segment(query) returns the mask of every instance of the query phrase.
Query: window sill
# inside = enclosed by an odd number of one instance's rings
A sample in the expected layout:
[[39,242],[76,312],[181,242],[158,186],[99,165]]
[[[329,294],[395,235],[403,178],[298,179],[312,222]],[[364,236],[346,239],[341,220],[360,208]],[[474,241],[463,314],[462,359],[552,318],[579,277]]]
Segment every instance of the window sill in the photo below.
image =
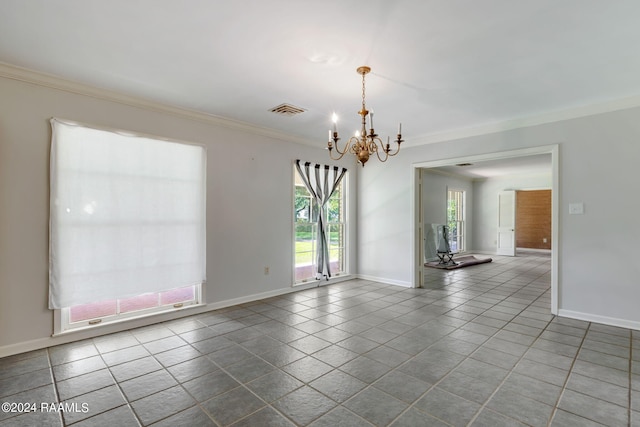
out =
[[342,282],[353,278],[353,275],[346,273],[337,276],[333,276],[330,280],[320,279],[310,279],[306,281],[294,283],[292,286],[294,287],[300,287],[307,286],[311,285],[320,286],[328,285]]
[[178,308],[173,308],[161,311],[151,313],[143,314],[133,317],[114,319],[94,325],[80,326],[65,330],[61,330],[61,320],[62,310],[56,310],[56,325],[54,333],[50,336],[55,337],[66,336],[72,334],[89,331],[90,330],[98,330],[103,329],[117,325],[122,325],[128,323],[159,316],[163,316],[184,311],[205,307],[207,304],[200,303],[196,304],[193,304]]

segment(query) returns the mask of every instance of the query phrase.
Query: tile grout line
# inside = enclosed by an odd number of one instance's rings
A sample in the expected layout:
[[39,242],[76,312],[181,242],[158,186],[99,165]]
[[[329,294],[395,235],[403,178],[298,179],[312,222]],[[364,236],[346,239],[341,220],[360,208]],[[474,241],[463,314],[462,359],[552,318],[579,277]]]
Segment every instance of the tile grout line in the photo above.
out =
[[[417,398],[401,413],[391,422],[393,422],[414,407],[417,402],[425,396],[447,378],[454,370],[468,359],[475,353],[490,339],[494,337],[501,331],[504,330],[504,324],[503,327],[495,329],[499,329],[480,345],[471,353],[465,356],[466,357],[453,367],[442,377]],[[509,372],[496,388],[494,391],[478,409],[467,425],[470,425],[475,420],[486,406],[486,405],[497,392],[500,387],[507,379],[515,367],[524,356],[526,351],[519,359]],[[512,319],[522,314],[528,308],[544,295],[548,291],[546,290],[538,296],[519,312],[512,317]],[[500,300],[500,302],[494,304],[489,308],[483,311],[483,313],[514,295],[528,285],[526,284],[519,287],[520,288],[509,295]],[[479,314],[467,322],[454,330],[458,330],[463,326],[471,322],[481,315]],[[536,336],[536,340],[548,326],[554,318],[547,322],[547,326]],[[503,285],[509,281],[506,281],[490,289],[494,289]],[[446,421],[442,420],[434,415],[429,413],[429,415],[437,419],[446,423]],[[485,294],[491,290],[487,290],[479,295],[480,296]],[[399,367],[409,362],[411,359],[399,365]],[[436,342],[425,349],[425,350],[437,343]],[[448,311],[456,310],[454,308]],[[466,301],[468,302],[474,298]],[[466,302],[460,305],[464,305]],[[511,322],[507,322],[508,325]],[[415,358],[415,355],[411,358]],[[446,311],[443,315],[447,313]],[[461,398],[467,400],[469,399]],[[446,336],[451,334],[447,334]]]
[[[380,391],[385,394],[387,394],[387,393],[381,390],[377,389],[374,385],[374,384],[379,378],[375,380],[374,381],[374,382],[367,384],[367,386],[362,389],[348,399],[347,400],[347,401],[369,389],[372,388],[376,390]],[[414,406],[415,400],[414,403],[408,405],[408,407],[397,415],[391,422],[393,422],[409,410]],[[400,368],[400,367],[414,359],[416,355],[407,354],[411,356],[408,360],[395,367],[392,367],[391,371]],[[406,325],[411,327],[412,328],[408,330],[403,333],[398,335],[398,337],[402,336],[416,329],[421,325],[414,326],[410,325]],[[427,393],[434,388],[436,384],[434,384],[426,390],[421,396],[416,399],[416,401],[418,400]],[[382,323],[384,323],[393,320],[406,314],[411,313],[409,312],[407,313],[399,314],[393,318],[388,320]],[[342,404],[346,402],[346,401],[341,403],[339,402],[335,402],[338,404],[337,406],[345,408],[346,410],[350,410]],[[385,343],[377,343],[378,345],[369,351],[373,350],[373,349],[381,347],[385,345]],[[461,290],[457,290],[452,294],[447,295],[447,296],[454,295],[456,295],[454,294],[460,292],[464,289],[459,289]],[[360,353],[358,357],[366,357],[365,353]],[[382,296],[377,298],[374,300],[378,300],[384,298],[384,296]],[[439,420],[440,420],[440,419],[436,417],[432,414],[428,414],[431,416]],[[307,383],[304,383],[308,386],[315,390],[312,386]],[[402,300],[405,301],[415,298],[413,297]],[[431,303],[429,303],[422,306],[425,307],[432,304]],[[512,294],[512,295],[518,292],[522,287],[516,291]],[[446,298],[446,296],[444,296],[438,299],[438,300]],[[473,299],[472,297],[471,299],[467,299],[465,303]],[[332,371],[337,369],[339,371],[339,367],[336,368],[333,368]],[[339,343],[331,343],[334,345],[339,345]],[[502,301],[509,297],[506,297],[499,301]],[[307,356],[313,357],[313,355],[307,354]],[[327,374],[324,374],[317,378],[320,378]],[[487,292],[489,292],[489,290],[485,291],[481,295]],[[359,417],[362,418],[359,414],[355,414]],[[388,372],[381,377],[380,378],[384,377]],[[330,412],[336,409],[332,408]],[[365,303],[361,303],[360,305],[367,304]],[[425,350],[429,348],[431,346],[428,346]],[[458,326],[455,330],[459,329],[459,327]],[[499,304],[497,303],[493,305],[492,306],[492,307],[497,304]],[[362,317],[364,316],[358,316],[358,318]],[[447,312],[440,314],[443,315]],[[499,285],[494,286],[497,287],[501,285]],[[458,305],[463,305],[464,303],[460,304]],[[351,319],[353,320],[357,320],[357,317],[356,319]],[[355,335],[351,335],[354,336],[359,335],[357,334]],[[444,377],[440,380],[440,381],[444,379]],[[407,402],[404,402],[400,400],[401,402],[405,403]],[[313,359],[320,360],[316,358],[315,358]],[[344,320],[346,321],[342,323],[344,323],[348,320]],[[412,310],[412,311],[416,311],[417,309],[416,310]],[[469,322],[467,320],[467,322],[465,324]],[[467,359],[463,359],[463,361],[465,360]],[[435,343],[431,344],[434,345]],[[345,374],[349,375],[348,373]],[[444,422],[444,420],[441,420],[442,421]],[[395,396],[390,396],[393,397]]]
[[[505,280],[498,284],[494,282],[490,283],[491,288],[482,286],[478,291],[481,293],[472,292],[473,285],[468,284],[469,277],[459,277],[455,280],[448,283],[459,286],[452,290],[455,292],[445,294],[437,293],[433,293],[433,297],[438,301],[442,301],[460,292],[460,297],[463,302],[456,302],[456,308],[467,304],[472,306],[471,301],[472,302],[477,298],[483,295],[491,295],[494,290],[500,290],[500,288],[504,286],[504,290],[511,292],[505,296],[503,292],[498,292],[492,297],[498,301],[496,302],[491,302],[492,305],[479,314],[475,314],[471,312],[464,312],[475,315],[469,320],[462,318],[456,318],[451,316],[452,319],[464,320],[465,322],[456,327],[456,322],[448,322],[442,323],[454,327],[454,331],[460,329],[465,325],[470,323],[488,311],[503,303],[511,298],[515,298],[514,304],[519,303],[515,300],[521,300],[527,299],[532,296],[532,292],[526,292],[526,287],[532,284],[537,287],[531,290],[537,294],[539,291],[539,285],[536,284],[544,274],[538,276],[538,278],[533,278],[529,277],[528,283],[521,283],[517,280],[513,281],[517,276],[510,277],[504,274],[510,270],[506,270],[502,272],[490,277],[495,278],[498,276]],[[539,294],[534,300],[529,302],[524,308],[522,308],[518,314],[512,315],[512,318],[502,326],[495,332],[473,351],[465,356],[463,353],[464,358],[463,361],[468,359],[481,349],[484,344],[489,340],[496,337],[496,335],[502,331],[510,331],[504,328],[508,325],[513,324],[513,320],[524,312],[532,308],[531,313],[533,319],[537,318],[534,316],[539,312],[538,308],[543,308],[535,304],[538,302],[547,297],[548,290]],[[571,363],[567,376],[564,381],[558,397],[551,413],[548,423],[550,425],[558,410],[558,405],[567,389],[568,382],[574,367],[578,360],[578,356],[582,350],[588,348],[583,346],[586,342],[588,333],[591,330],[595,331],[596,329],[591,329],[592,324],[588,323],[576,352]],[[529,349],[526,350],[516,363],[509,371],[504,379],[500,383],[496,389],[477,412],[470,422],[473,422],[479,415],[482,410],[504,383],[511,375],[513,371],[523,359],[534,344],[541,338],[541,334],[548,330],[550,328],[557,316],[553,316],[546,324],[538,334],[532,344],[528,345]],[[631,389],[632,375],[633,377],[631,370],[633,366],[633,362],[632,359],[634,354],[633,349],[633,333],[632,331],[630,337],[631,343],[631,347],[629,350],[629,363],[628,361],[629,373],[628,377],[629,381],[629,388],[627,397],[628,401],[627,415],[630,424],[632,409],[631,411],[632,393]],[[348,305],[342,308],[342,310],[346,311],[354,308],[360,306],[364,308],[370,301],[384,301],[384,298],[392,295],[381,292],[387,288],[379,287],[369,292],[375,292],[380,291],[382,294],[370,300],[365,300],[365,301],[355,305]],[[396,420],[410,408],[414,407],[415,403],[425,395],[448,377],[458,364],[447,371],[447,373],[430,387],[419,397],[404,411],[393,420]],[[47,348],[47,357],[49,372],[53,380],[54,389],[59,402],[60,396],[58,390],[58,384],[54,377],[52,361],[51,357],[52,355]],[[432,343],[420,352],[415,355],[410,355],[411,357],[406,361],[396,366],[391,366],[391,370],[386,373],[391,372],[400,367],[404,364],[414,359],[417,355],[431,347],[433,347],[439,341],[451,333],[438,337],[438,341]],[[413,309],[404,313],[397,313],[395,317],[387,319],[379,324],[377,323],[373,326],[375,327],[394,320],[403,315],[420,310],[413,305],[409,304],[405,306]],[[445,313],[440,313],[435,317],[417,326],[407,325],[412,327],[409,330],[397,335],[398,337],[406,334],[433,320],[441,319]],[[403,295],[404,298],[400,301],[396,301],[396,303],[410,301],[418,296],[424,295],[425,296],[429,295],[429,290],[423,294],[411,294]],[[350,412],[359,418],[364,419],[359,414],[352,411],[338,402],[337,406],[326,412],[329,413],[340,407]],[[353,320],[357,320],[364,316],[368,316],[376,312],[375,311],[371,312],[363,311],[355,318],[344,318],[346,322]],[[345,299],[355,298],[350,302],[358,302],[358,296],[363,296],[368,294],[368,291],[363,291],[358,294],[346,296]],[[180,411],[168,415],[164,419],[174,416],[201,404],[196,400],[196,404]],[[354,395],[351,398],[366,390],[373,388],[378,388],[373,385],[377,380],[377,379],[370,383],[364,388]],[[284,323],[277,319],[269,317],[269,320],[277,321],[288,327],[297,329],[295,325],[291,325]],[[164,364],[160,363],[161,369],[167,372],[175,379],[173,375]],[[383,342],[375,341],[378,345],[373,349],[387,345],[387,341]],[[149,355],[158,362],[160,361],[155,357],[157,356],[165,351],[171,351],[169,350],[165,350],[162,352]],[[442,306],[428,302],[420,307],[420,308],[432,305],[440,307]],[[107,369],[108,369],[112,379],[114,380],[110,365],[106,365]],[[228,321],[240,321],[242,318],[229,318]],[[255,413],[254,412],[236,420],[235,422],[248,417]],[[344,331],[352,336],[361,336],[361,333],[351,334],[350,332]],[[309,317],[301,315],[315,322],[317,317]],[[363,353],[358,353],[358,357],[367,357],[365,352]],[[315,336],[315,333],[310,333],[303,330],[308,336]],[[312,354],[305,353],[306,356],[309,356],[315,359],[317,357]],[[481,284],[488,279],[484,279],[473,284]],[[207,357],[207,354],[202,354],[197,357],[205,357],[209,360],[212,360]],[[254,353],[250,349],[249,351],[257,357],[261,359],[260,355]],[[256,325],[246,324],[244,327],[248,328]],[[283,309],[279,305],[272,306],[277,309]],[[234,341],[234,343],[243,347],[242,343]],[[274,338],[273,339],[281,342],[287,345],[287,343],[278,339]],[[104,354],[99,351],[99,352],[104,362]],[[172,330],[174,335],[180,336],[180,334]],[[332,341],[328,341],[330,345],[337,345]],[[332,365],[333,370],[339,370],[339,367],[335,367]],[[520,344],[516,341],[506,340],[516,344]],[[266,407],[274,408],[268,402]],[[318,305],[308,308],[313,309],[317,309]],[[365,285],[359,286],[358,289],[363,289],[366,284]],[[115,381],[120,389],[121,383]],[[187,341],[187,344],[193,347],[192,343]],[[132,409],[131,409],[134,416],[138,417]],[[536,269],[534,265],[529,271]],[[178,385],[182,385],[181,381],[177,381]],[[201,408],[208,417],[210,415]],[[240,384],[247,388],[244,383],[240,382]],[[484,308],[479,303],[478,308]],[[337,325],[328,325],[328,327],[334,327]],[[506,417],[507,416],[498,411],[498,413]],[[204,327],[208,327],[210,326],[203,323]],[[261,312],[256,311],[255,314],[261,314]],[[285,419],[290,419],[285,415],[283,415]],[[335,314],[332,312],[327,312],[327,314]],[[128,400],[125,398],[129,407],[130,407]],[[296,302],[290,299],[291,303],[295,303]],[[480,326],[484,323],[477,322]],[[274,365],[276,369],[281,370],[281,369]],[[412,295],[410,298],[406,298],[408,295]],[[325,304],[319,304],[322,305],[331,304],[328,302]],[[227,334],[221,334],[218,336],[224,336]],[[103,414],[108,411],[104,411],[99,414]],[[389,307],[380,307],[380,309],[387,308]],[[219,365],[212,361],[217,367]],[[395,397],[393,393],[389,396]],[[277,413],[282,415],[279,411],[276,410]],[[115,408],[119,408],[125,405],[122,405]],[[311,296],[308,300],[312,300]],[[357,309],[353,311],[357,313]],[[270,364],[272,362],[265,361]],[[138,378],[141,376],[137,376],[134,378]],[[302,382],[307,385],[309,383]],[[123,394],[122,389],[119,390]],[[514,418],[508,417],[509,419],[513,419]],[[385,391],[381,392],[387,394]],[[492,282],[489,278],[488,281]],[[453,311],[452,309],[447,312]],[[284,309],[288,311],[290,309]],[[296,314],[298,313],[294,312],[292,313]],[[381,378],[384,377],[385,373]],[[498,318],[497,320],[502,320]],[[529,335],[525,333],[524,335]],[[190,395],[187,391],[186,393]],[[467,400],[469,399],[461,398]],[[233,331],[228,332],[232,333]]]
[[[217,366],[219,370],[230,376],[232,378],[237,382],[238,382],[239,386],[232,389],[224,392],[212,397],[211,399],[215,398],[224,394],[230,391],[241,387],[246,390],[257,398],[261,400],[265,405],[262,407],[250,413],[245,415],[238,419],[233,422],[236,423],[242,420],[250,417],[265,408],[269,408],[275,411],[282,416],[295,424],[295,421],[293,420],[285,414],[280,411],[256,393],[248,387],[247,388],[246,382],[241,381],[240,379],[235,377],[232,373],[228,371],[222,366],[217,363],[206,355],[203,354],[202,356],[205,357]],[[267,360],[266,360],[259,355],[250,350],[245,348],[242,344],[242,342],[238,342],[232,341],[236,344],[244,348],[248,351],[255,357],[274,367],[274,371],[282,371],[282,369],[274,365]],[[314,390],[316,390],[309,383],[298,379],[300,381],[304,384],[281,397],[282,398],[289,394],[306,386]],[[212,419],[208,412],[201,406],[199,401],[194,397],[197,406],[199,406],[212,421],[218,424],[216,420]],[[295,328],[295,325],[289,325],[280,321],[276,319],[273,319],[269,318],[286,326]],[[268,373],[255,378],[254,378],[247,382],[247,383],[261,378],[270,374]],[[334,410],[339,406],[343,406],[339,402],[335,402],[338,404],[336,406],[326,413],[328,413]],[[273,339],[278,341],[285,345],[289,345],[288,344],[277,339],[273,337]],[[312,354],[307,353],[303,352],[307,357],[313,357]],[[307,333],[307,336],[313,336],[314,334]],[[233,320],[237,320],[241,322],[241,318]],[[185,390],[189,395],[193,397],[189,392]],[[332,371],[338,369],[333,367]],[[292,375],[285,371],[284,371],[288,375]],[[327,374],[324,374],[317,378],[319,378]],[[218,335],[218,336],[223,336],[227,334]],[[258,313],[254,311],[249,308],[254,313]],[[321,414],[319,417],[323,416],[325,414]],[[319,390],[318,393],[323,394]],[[295,375],[291,377],[296,378]],[[313,318],[308,320],[314,320]],[[250,325],[245,327],[251,327]],[[316,360],[320,359],[314,358]],[[284,309],[288,311],[290,310]],[[171,416],[176,414],[172,414]],[[181,383],[178,384],[182,385]],[[234,366],[233,365],[228,366]]]
[[[152,424],[158,423],[163,420],[165,420],[176,415],[184,412],[194,407],[200,408],[205,415],[213,422],[218,426],[220,426],[220,424],[210,416],[208,412],[202,407],[200,402],[184,387],[183,383],[178,380],[169,370],[168,367],[164,366],[161,362],[156,359],[155,355],[163,353],[164,352],[158,353],[150,353],[150,357],[160,364],[162,368],[177,384],[184,392],[194,400],[195,405],[190,406],[179,411],[174,413],[169,414],[165,417],[155,421]],[[127,401],[127,405],[130,407],[132,412],[138,421],[141,426],[145,426],[139,418],[137,412],[131,407],[131,403],[123,392],[123,395]],[[146,396],[136,399],[139,400],[146,398],[167,390],[176,386],[175,385],[165,389],[161,390]],[[214,361],[208,358],[207,355],[201,353],[201,356],[197,357],[204,357],[211,361],[211,362],[220,369],[222,368]],[[139,343],[144,348],[149,351],[139,339],[133,334],[132,335]],[[181,335],[172,330],[173,329],[168,328],[174,335],[179,337]],[[199,352],[196,348],[191,345],[192,343],[187,342],[187,345],[193,348]],[[143,375],[129,379],[129,380],[142,377],[149,374],[143,374]],[[205,328],[210,327],[205,324],[201,322]],[[148,341],[148,342],[158,341],[157,340]],[[117,382],[118,386],[121,383]],[[171,351],[170,349],[165,351]],[[158,372],[157,370],[152,372]]]
[[[111,370],[111,366],[104,360],[103,353],[98,347],[95,342],[95,338],[92,338],[91,341],[100,356],[101,359],[105,365],[110,377],[114,382],[120,394],[126,402],[125,405],[121,405],[117,407],[127,406],[130,410],[133,415],[140,426],[144,426],[140,419],[138,415],[135,411],[131,405],[131,403],[124,393],[121,386],[120,382],[116,379]],[[141,346],[142,344],[135,335],[131,334]],[[93,416],[97,416],[106,412],[102,412]],[[118,407],[110,409],[116,409]],[[101,389],[106,388],[105,386]],[[88,419],[92,417],[86,418]]]
[[[559,404],[566,390],[567,385],[572,374],[580,352],[582,348],[591,327],[592,323],[589,322],[576,352],[576,353],[568,370],[568,373],[562,386],[561,391],[555,403],[550,417],[547,424],[547,427],[550,427],[553,420],[559,408]],[[595,420],[588,419],[590,420],[595,422]],[[579,416],[579,414],[574,414]]]
[[[56,380],[53,370],[53,365],[51,359],[50,350],[49,346],[46,350],[48,366],[50,371],[51,378],[55,396],[57,402],[60,402],[60,398],[58,388],[58,383]],[[62,426],[67,425],[61,412],[58,412],[58,416],[60,420]]]
[[[469,422],[468,425],[471,425],[477,418],[484,409],[487,408],[487,405],[500,389],[502,385],[506,382],[520,362],[521,362],[532,347],[553,321],[557,316],[554,315],[552,319],[548,321],[546,325],[535,338],[535,340],[529,345],[527,350],[520,356],[518,360],[510,370],[503,380],[499,383],[497,387],[481,406]],[[545,292],[540,295],[519,313],[514,318],[523,313],[528,308],[544,295],[547,291],[546,289]],[[497,411],[494,411],[510,419],[520,422],[519,420]],[[504,330],[501,327],[500,330]]]
[[[125,403],[78,421],[76,422],[83,422],[112,410],[126,406],[128,407],[140,426],[144,425],[136,412],[131,405],[132,401],[131,402],[122,389],[121,384],[127,381],[137,379],[156,372],[165,371],[175,379],[168,369],[155,358],[155,354],[151,353],[147,357],[151,357],[160,364],[161,369],[129,378],[123,381],[118,381],[113,374],[112,370],[112,366],[105,362],[104,355],[115,351],[124,350],[133,346],[124,347],[113,351],[102,352],[97,346],[95,342],[95,338],[91,338],[91,343],[96,349],[108,372],[110,377],[113,381]],[[110,387],[112,385],[109,385],[75,396],[69,399],[75,399],[85,395],[91,393]],[[172,386],[165,389],[159,390],[149,395],[140,398],[133,401],[134,402],[161,392],[175,386]],[[137,341],[136,345],[140,345],[144,348],[144,343],[137,338],[134,334],[130,335]],[[134,359],[114,365],[119,366],[139,359]],[[76,376],[76,377],[100,371],[98,370]],[[165,338],[160,338],[157,340],[153,340],[148,342],[157,341]],[[164,418],[166,418],[176,414],[171,414]],[[176,379],[177,385],[181,384]],[[162,421],[158,419],[156,422]],[[179,335],[174,333],[175,336]],[[183,409],[189,409],[191,407]],[[65,422],[63,425],[67,425]]]
[[[172,349],[157,353],[152,353],[151,356],[162,366],[162,370],[166,371],[168,375],[170,375],[181,389],[189,396],[194,400],[195,404],[179,411],[175,413],[170,414],[163,418],[153,422],[156,423],[165,420],[176,415],[184,412],[192,408],[196,407],[200,408],[205,415],[214,423],[219,426],[221,425],[214,419],[213,419],[209,413],[202,405],[203,402],[198,401],[195,396],[194,396],[185,388],[183,383],[190,381],[194,379],[203,377],[210,374],[211,372],[206,373],[190,380],[181,382],[169,371],[168,367],[164,365],[156,359],[155,355],[165,353],[163,352],[174,350]],[[210,398],[209,400],[236,389],[242,386],[250,392],[255,395],[248,387],[245,387],[244,383],[240,382],[215,361],[208,357],[208,355],[201,352],[191,344],[194,344],[185,340],[186,345],[194,349],[200,353],[200,355],[196,357],[204,357],[216,366],[216,370],[221,371],[228,375],[236,381],[240,385]],[[220,337],[235,332],[233,331],[227,333],[216,335],[212,337],[205,339],[210,339]],[[214,326],[218,324],[210,325],[200,322],[203,326],[203,328],[196,328],[199,329],[210,328],[210,326]],[[168,389],[161,390],[147,396],[145,396],[136,400],[140,400],[153,395],[159,393]],[[174,334],[184,340],[182,337],[179,336],[182,334],[177,333],[170,328],[169,328]],[[251,415],[264,408],[261,408],[251,413],[242,418],[242,419]],[[237,321],[237,319],[229,318],[227,321]],[[233,341],[234,344],[241,345],[240,343]],[[143,347],[144,347],[144,343],[143,343],[138,340]],[[168,387],[170,388],[176,387],[174,386]],[[268,407],[270,405],[265,402]],[[241,419],[234,421],[235,423]],[[196,321],[200,321],[197,318]],[[189,359],[188,361],[194,359]],[[182,363],[187,362],[183,361]],[[138,338],[134,336],[134,338]],[[256,397],[260,398],[259,396]]]

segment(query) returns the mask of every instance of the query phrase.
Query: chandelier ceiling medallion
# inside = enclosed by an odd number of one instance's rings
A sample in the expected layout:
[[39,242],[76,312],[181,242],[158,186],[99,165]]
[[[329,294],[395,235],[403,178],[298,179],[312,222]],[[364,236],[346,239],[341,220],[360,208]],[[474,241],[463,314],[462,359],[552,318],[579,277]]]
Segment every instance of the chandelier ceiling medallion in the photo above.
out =
[[[362,75],[362,108],[358,113],[361,117],[362,127],[360,131],[356,131],[355,136],[351,137],[342,150],[338,146],[339,139],[337,128],[337,115],[333,113],[333,131],[329,129],[329,135],[328,148],[330,156],[333,160],[340,160],[348,151],[357,156],[357,161],[364,167],[370,156],[375,153],[381,162],[385,162],[389,156],[395,156],[400,150],[400,144],[403,142],[401,133],[402,127],[400,122],[397,137],[394,141],[398,147],[392,152],[388,136],[386,145],[374,131],[373,120],[373,111],[369,112],[366,108],[365,103],[365,75],[371,71],[371,67],[365,66],[357,67],[357,72]],[[369,129],[367,132],[367,116],[370,116]],[[333,152],[334,147],[338,154],[338,157],[334,157]]]

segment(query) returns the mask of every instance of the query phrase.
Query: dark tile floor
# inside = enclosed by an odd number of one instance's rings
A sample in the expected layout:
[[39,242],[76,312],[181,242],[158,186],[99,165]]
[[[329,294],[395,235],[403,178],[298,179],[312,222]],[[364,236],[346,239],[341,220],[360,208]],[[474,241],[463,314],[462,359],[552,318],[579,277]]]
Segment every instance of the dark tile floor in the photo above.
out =
[[[111,426],[342,426],[548,426],[640,426],[640,333],[630,330],[551,316],[549,310],[550,257],[532,253],[513,258],[496,256],[492,263],[451,271],[427,269],[424,289],[408,289],[359,279],[295,293],[139,329],[0,359],[0,402],[35,403],[37,411],[28,413],[0,412],[0,426]],[[67,412],[54,405],[63,402]]]

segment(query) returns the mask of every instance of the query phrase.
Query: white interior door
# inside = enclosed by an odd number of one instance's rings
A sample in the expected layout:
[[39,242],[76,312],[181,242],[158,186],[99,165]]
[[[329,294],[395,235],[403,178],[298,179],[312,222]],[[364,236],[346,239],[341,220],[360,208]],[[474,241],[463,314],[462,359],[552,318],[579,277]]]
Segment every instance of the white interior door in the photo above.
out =
[[498,192],[498,216],[497,239],[497,255],[515,256],[516,252],[515,235],[515,213],[516,193],[513,189],[506,191]]

